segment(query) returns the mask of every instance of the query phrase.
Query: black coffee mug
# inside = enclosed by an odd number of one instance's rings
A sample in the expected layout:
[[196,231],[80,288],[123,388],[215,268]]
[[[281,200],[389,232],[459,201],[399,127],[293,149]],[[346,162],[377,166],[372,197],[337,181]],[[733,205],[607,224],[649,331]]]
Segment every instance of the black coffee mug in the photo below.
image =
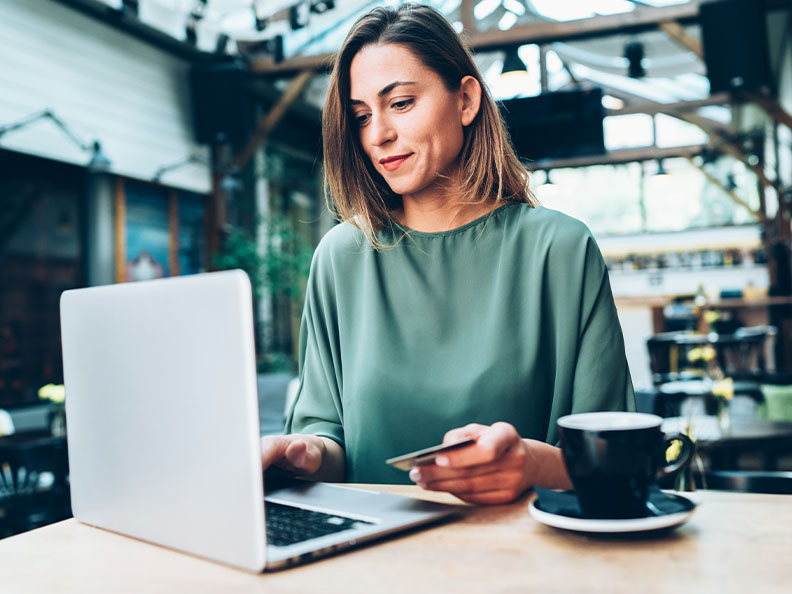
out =
[[[595,412],[569,415],[559,418],[558,425],[564,461],[583,513],[586,517],[619,519],[645,517],[653,515],[647,508],[649,486],[658,479],[680,470],[691,460],[694,447],[690,439],[682,434],[665,435],[661,428],[663,418],[651,414],[624,412]],[[666,462],[666,451],[671,441],[680,440],[683,447],[677,459],[672,463]]]

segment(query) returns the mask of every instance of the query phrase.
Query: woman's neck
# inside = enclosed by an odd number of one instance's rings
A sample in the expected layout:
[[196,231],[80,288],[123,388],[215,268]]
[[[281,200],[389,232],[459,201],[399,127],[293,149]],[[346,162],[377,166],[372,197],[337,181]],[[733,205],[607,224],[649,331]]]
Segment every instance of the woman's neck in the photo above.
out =
[[495,207],[494,202],[490,201],[473,204],[469,204],[447,198],[417,201],[405,196],[402,201],[402,208],[394,212],[396,221],[407,228],[417,231],[430,233],[446,231],[458,228],[492,211]]

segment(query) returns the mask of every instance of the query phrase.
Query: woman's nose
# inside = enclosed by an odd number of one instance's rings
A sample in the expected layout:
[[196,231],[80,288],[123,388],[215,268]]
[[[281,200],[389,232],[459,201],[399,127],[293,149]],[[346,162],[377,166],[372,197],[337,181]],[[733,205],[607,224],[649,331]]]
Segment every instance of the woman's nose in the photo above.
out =
[[379,146],[395,139],[395,131],[389,118],[382,116],[372,116],[372,119],[369,128],[371,135],[370,140],[375,146]]

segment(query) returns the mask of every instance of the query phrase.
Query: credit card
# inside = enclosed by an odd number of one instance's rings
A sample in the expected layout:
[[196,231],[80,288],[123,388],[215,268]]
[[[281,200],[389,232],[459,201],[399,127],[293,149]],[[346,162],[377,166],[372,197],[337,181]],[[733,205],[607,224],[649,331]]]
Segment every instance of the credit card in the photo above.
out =
[[465,438],[461,440],[447,444],[443,444],[419,450],[386,460],[386,463],[401,470],[408,471],[415,466],[425,465],[433,463],[437,455],[462,448],[475,443],[475,439],[471,438]]

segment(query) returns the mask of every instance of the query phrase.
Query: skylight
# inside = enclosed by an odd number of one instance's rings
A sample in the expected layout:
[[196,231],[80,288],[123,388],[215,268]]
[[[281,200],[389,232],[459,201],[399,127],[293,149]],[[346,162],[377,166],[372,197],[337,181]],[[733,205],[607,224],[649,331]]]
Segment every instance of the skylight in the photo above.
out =
[[635,9],[635,4],[626,0],[568,0],[561,2],[554,0],[529,0],[529,4],[532,4],[535,12],[546,18],[557,21],[565,21],[581,19],[599,15],[617,14],[629,12]]
[[[527,4],[539,15],[555,21],[566,21],[586,18],[598,15],[609,15],[630,12],[642,6],[660,7],[683,4],[689,0],[642,0],[638,3],[627,0],[526,0]],[[480,5],[486,2],[493,3],[489,0],[481,0]]]

